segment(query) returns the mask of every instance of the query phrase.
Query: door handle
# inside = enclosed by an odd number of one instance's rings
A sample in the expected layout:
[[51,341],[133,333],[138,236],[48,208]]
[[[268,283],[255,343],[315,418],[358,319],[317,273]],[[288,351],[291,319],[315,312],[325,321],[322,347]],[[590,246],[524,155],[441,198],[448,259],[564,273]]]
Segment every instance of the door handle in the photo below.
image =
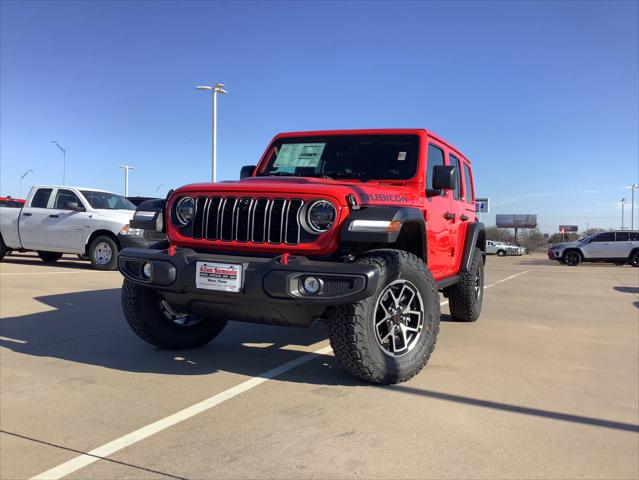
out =
[[52,218],[59,218],[59,215],[57,214],[50,214],[49,217]]
[[464,222],[469,220],[469,217],[464,214],[462,214],[460,218]]
[[22,216],[25,216],[28,217],[33,215],[30,213],[25,213],[27,212],[23,213],[22,212]]
[[447,212],[444,214],[444,218],[448,220],[454,220],[456,217],[455,213]]

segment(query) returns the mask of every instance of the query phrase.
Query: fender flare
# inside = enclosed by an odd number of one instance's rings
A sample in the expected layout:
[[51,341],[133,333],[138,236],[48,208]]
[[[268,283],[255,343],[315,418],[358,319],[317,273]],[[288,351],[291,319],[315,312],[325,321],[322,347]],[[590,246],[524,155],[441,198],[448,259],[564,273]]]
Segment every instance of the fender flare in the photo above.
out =
[[[403,232],[406,233],[405,226],[409,225],[417,228],[420,236],[422,255],[423,260],[427,258],[427,248],[426,225],[422,211],[418,208],[408,207],[375,205],[364,207],[353,211],[342,224],[340,232],[340,242],[394,244]],[[381,230],[353,231],[351,226],[356,220],[375,221],[384,221],[388,222],[399,221],[401,225],[400,229],[391,232]]]
[[468,271],[472,260],[472,253],[477,246],[482,252],[483,260],[485,264],[486,248],[486,244],[485,227],[483,223],[479,222],[469,223],[467,228],[461,265],[460,268],[460,273]]

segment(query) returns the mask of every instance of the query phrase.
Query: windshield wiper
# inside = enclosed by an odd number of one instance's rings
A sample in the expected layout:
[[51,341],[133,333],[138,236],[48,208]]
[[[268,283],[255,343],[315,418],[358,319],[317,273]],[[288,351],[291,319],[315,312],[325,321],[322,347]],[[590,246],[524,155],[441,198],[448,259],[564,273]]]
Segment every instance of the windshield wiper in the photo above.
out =
[[268,172],[268,173],[260,175],[258,176],[302,176],[298,173],[294,172]]
[[323,177],[328,178],[336,179],[337,178],[345,178],[358,179],[364,182],[368,182],[368,174],[364,172],[351,172],[340,170],[341,171],[323,172]]

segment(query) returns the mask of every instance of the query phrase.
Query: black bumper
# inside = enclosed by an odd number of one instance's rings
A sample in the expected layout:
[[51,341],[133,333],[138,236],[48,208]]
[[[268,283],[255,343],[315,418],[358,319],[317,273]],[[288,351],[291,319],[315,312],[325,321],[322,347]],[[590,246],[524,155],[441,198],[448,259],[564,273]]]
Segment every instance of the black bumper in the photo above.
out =
[[[199,253],[190,249],[177,249],[172,256],[165,250],[128,248],[121,251],[118,260],[118,268],[127,279],[137,284],[153,288],[178,311],[197,314],[213,318],[282,325],[308,326],[316,319],[321,317],[328,306],[352,303],[372,295],[378,286],[379,270],[373,266],[348,263],[314,261],[302,256],[289,256],[285,261],[282,257],[268,258]],[[227,292],[197,288],[195,283],[196,277],[196,263],[203,262],[243,265],[242,283],[239,292]],[[317,294],[311,295],[305,293],[300,283],[309,275],[319,278],[323,286]],[[151,263],[151,275],[148,279],[144,277],[143,268],[144,263]]]

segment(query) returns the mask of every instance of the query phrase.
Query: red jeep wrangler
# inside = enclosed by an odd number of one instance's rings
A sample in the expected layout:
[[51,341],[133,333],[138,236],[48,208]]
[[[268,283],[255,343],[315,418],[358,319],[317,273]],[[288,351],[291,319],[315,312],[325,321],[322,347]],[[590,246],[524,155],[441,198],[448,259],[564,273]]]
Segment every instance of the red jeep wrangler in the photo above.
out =
[[216,337],[230,320],[304,327],[321,318],[327,322],[331,347],[344,367],[360,378],[377,383],[397,383],[408,379],[422,370],[434,348],[440,320],[439,290],[449,299],[452,319],[470,322],[478,319],[482,305],[485,234],[483,225],[477,222],[470,162],[458,150],[423,128],[286,133],[275,136],[257,166],[243,167],[240,182],[190,184],[170,193],[161,212],[136,214],[132,226],[166,233],[171,246],[165,250],[125,248],[119,255],[119,269],[125,278],[122,290],[122,306],[129,325],[144,340],[163,349],[183,349],[201,346]]

